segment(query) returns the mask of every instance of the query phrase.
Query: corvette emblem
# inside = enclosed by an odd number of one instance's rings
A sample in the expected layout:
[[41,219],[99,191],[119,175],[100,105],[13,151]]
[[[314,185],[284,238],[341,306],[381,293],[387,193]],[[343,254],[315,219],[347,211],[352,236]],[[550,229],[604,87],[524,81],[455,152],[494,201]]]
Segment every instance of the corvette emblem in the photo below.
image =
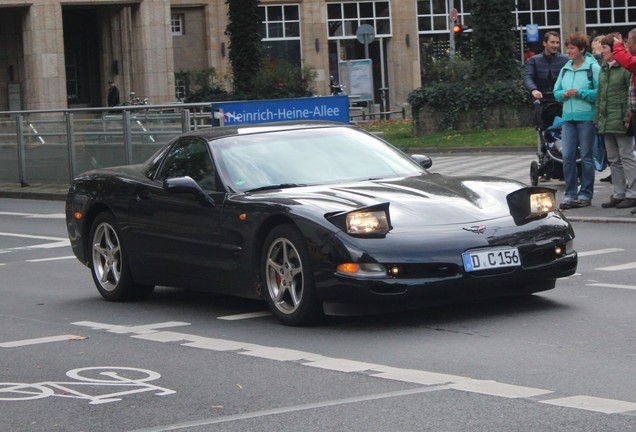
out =
[[486,228],[486,226],[482,225],[477,226],[477,225],[467,228],[463,228],[463,230],[469,231],[475,233],[481,234],[485,232]]

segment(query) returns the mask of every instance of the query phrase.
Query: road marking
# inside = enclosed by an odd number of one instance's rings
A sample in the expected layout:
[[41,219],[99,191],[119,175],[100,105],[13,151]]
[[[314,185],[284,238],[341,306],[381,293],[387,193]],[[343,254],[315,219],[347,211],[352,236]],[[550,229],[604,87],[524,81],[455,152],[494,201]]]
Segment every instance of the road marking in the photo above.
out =
[[450,388],[463,391],[507,398],[527,398],[534,397],[554,392],[550,390],[538,389],[502,383],[490,380],[467,380],[449,385]]
[[272,313],[268,311],[263,311],[259,312],[256,312],[240,314],[224,316],[218,317],[217,319],[230,321],[247,319],[263,317],[272,315]]
[[28,213],[8,212],[4,212],[0,211],[0,216],[19,216],[29,218],[35,218],[58,219],[65,219],[65,213],[39,214]]
[[[530,398],[555,392],[550,390],[519,386],[490,380],[478,380],[468,377],[440,374],[432,372],[397,368],[352,360],[328,357],[313,353],[223,339],[210,338],[171,331],[157,331],[156,329],[169,327],[171,322],[137,326],[126,326],[82,321],[71,324],[115,333],[128,334],[133,338],[166,343],[171,342],[183,342],[182,346],[221,351],[233,351],[238,354],[265,358],[278,361],[291,361],[301,365],[321,368],[346,373],[358,373],[373,377],[422,385],[437,386],[443,385],[441,388],[508,398]],[[539,402],[565,407],[607,413],[620,413],[636,410],[636,403],[617,400],[578,395],[570,397],[541,401]],[[191,422],[146,429],[142,431],[160,431],[173,430],[213,423],[230,421],[267,415],[278,414],[278,409],[255,413],[251,413],[219,419],[203,420],[204,423]],[[179,327],[190,323],[176,322]],[[314,407],[318,405],[311,404],[307,407]]]
[[636,262],[630,262],[632,263],[627,263],[619,265],[611,266],[607,267],[597,268],[594,270],[611,271],[619,271],[632,269],[636,268]]
[[0,343],[0,347],[9,348],[25,346],[51,342],[68,341],[76,338],[80,338],[80,336],[72,335],[57,335],[59,336],[54,336],[22,340],[9,342]]
[[610,414],[620,413],[632,411],[636,411],[636,403],[627,402],[618,400],[609,399],[586,396],[573,396],[564,398],[540,401],[542,403],[560,406]]
[[399,397],[428,393],[447,389],[446,385],[435,387],[420,387],[412,389],[362,396],[353,397],[328,401],[272,409],[233,415],[198,420],[134,430],[129,432],[158,432],[173,431],[181,429],[186,429],[215,424],[231,422],[262,417],[315,409],[378,400]]
[[53,242],[40,244],[24,246],[9,248],[2,249],[1,252],[10,252],[20,250],[47,249],[57,248],[70,246],[70,240],[67,238],[52,237],[48,236],[43,236],[24,234],[12,233],[0,232],[0,236],[11,237],[23,238],[28,239],[45,240],[49,240]]
[[632,285],[609,284],[607,284],[609,283],[591,283],[585,285],[590,286],[603,287],[612,288],[627,289],[636,290],[636,286]]
[[[54,396],[58,397],[90,400],[89,404],[100,404],[121,401],[121,396],[146,392],[156,392],[155,395],[162,396],[177,393],[173,390],[146,383],[161,377],[159,373],[150,370],[126,367],[108,366],[106,367],[89,367],[70,370],[65,374],[70,378],[76,380],[72,382],[55,382],[51,381],[36,383],[0,383],[0,400],[13,402],[45,398]],[[93,396],[78,389],[86,388],[87,390],[100,388],[100,394]],[[115,387],[116,391],[112,393],[103,393],[104,387]],[[134,375],[137,379],[129,378],[125,375]]]
[[581,257],[596,255],[606,254],[618,252],[623,252],[624,250],[625,249],[617,248],[607,248],[605,249],[594,250],[588,251],[578,252],[578,256]]
[[36,259],[26,260],[26,262],[36,263],[37,262],[54,261],[59,260],[74,259],[77,257],[73,256],[65,256],[63,257],[56,257],[48,258]]

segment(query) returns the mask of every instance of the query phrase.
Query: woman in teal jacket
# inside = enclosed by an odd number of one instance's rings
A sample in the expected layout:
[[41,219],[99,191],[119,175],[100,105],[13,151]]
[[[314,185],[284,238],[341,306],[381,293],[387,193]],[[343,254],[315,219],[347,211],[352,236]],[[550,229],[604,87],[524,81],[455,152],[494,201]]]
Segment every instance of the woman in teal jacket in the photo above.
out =
[[[562,143],[563,169],[564,179],[566,184],[564,198],[559,207],[565,209],[585,207],[591,205],[594,189],[594,178],[595,168],[592,151],[596,133],[594,125],[595,107],[600,69],[597,60],[588,52],[589,44],[587,36],[583,33],[578,32],[567,37],[565,42],[566,50],[569,60],[562,69],[554,88],[554,95],[556,100],[563,103],[562,123]],[[580,152],[581,164],[581,182],[579,187],[577,171],[577,148]]]
[[627,208],[636,206],[636,192],[632,188],[636,180],[636,161],[633,150],[634,146],[632,136],[626,134],[629,128],[630,109],[628,92],[633,75],[626,69],[622,68],[613,58],[614,35],[612,34],[601,39],[601,53],[603,58],[596,103],[595,123],[599,132],[603,135],[612,177],[613,193],[609,201],[602,204],[602,208]]

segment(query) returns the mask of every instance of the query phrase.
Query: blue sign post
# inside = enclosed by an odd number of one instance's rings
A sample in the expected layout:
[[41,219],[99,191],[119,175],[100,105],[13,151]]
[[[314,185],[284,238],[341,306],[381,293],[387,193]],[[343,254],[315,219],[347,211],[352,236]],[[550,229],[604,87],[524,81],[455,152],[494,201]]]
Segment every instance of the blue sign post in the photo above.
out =
[[213,116],[221,120],[220,125],[227,125],[252,124],[289,121],[318,120],[349,123],[349,104],[348,95],[340,96],[313,97],[305,98],[261,100],[234,102],[220,102],[211,104]]
[[530,43],[534,43],[539,42],[539,26],[536,24],[529,24],[526,26],[526,30],[527,42]]

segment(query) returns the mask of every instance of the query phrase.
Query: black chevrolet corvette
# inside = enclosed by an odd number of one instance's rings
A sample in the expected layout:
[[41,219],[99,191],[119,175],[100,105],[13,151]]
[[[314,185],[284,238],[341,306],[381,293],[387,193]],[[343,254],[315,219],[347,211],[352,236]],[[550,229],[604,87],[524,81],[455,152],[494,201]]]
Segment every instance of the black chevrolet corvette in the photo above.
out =
[[101,169],[82,174],[73,181],[66,200],[67,227],[74,254],[89,268],[100,295],[113,302],[147,297],[156,285],[205,290],[252,298],[264,298],[277,318],[286,325],[303,325],[323,315],[389,310],[469,298],[528,294],[554,288],[556,279],[574,274],[577,266],[573,227],[555,207],[554,190],[494,177],[449,177],[427,172],[432,163],[429,157],[405,154],[384,141],[352,126],[311,122],[211,128],[179,136],[142,164]]

